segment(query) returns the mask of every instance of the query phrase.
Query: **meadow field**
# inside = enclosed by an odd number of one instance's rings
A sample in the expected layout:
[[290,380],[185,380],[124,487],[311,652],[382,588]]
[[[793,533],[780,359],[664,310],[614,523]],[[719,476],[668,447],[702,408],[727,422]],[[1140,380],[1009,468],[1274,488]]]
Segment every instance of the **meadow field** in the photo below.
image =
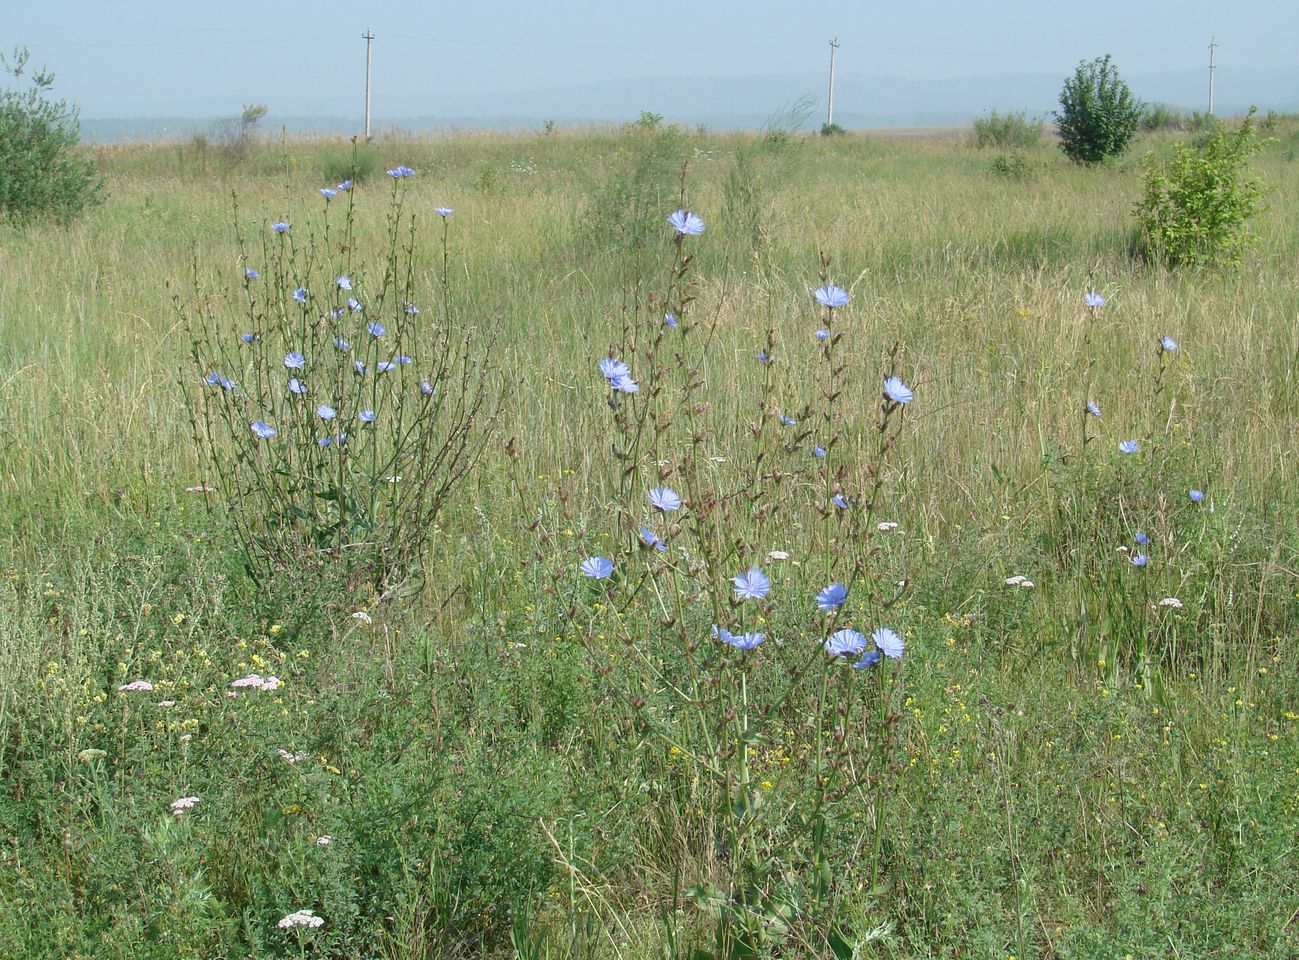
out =
[[[720,134],[650,125],[522,136],[482,135],[266,144],[238,163],[194,142],[98,148],[107,199],[74,224],[0,231],[0,956],[86,958],[748,958],[1174,958],[1299,957],[1299,123],[1282,117],[1253,164],[1268,193],[1241,268],[1170,270],[1143,257],[1133,215],[1146,154],[1167,155],[1174,135],[1146,136],[1117,164],[1079,169],[1045,141],[1011,163],[956,136],[940,139]],[[407,548],[384,577],[343,562],[341,523],[313,550],[299,535],[344,503],[286,505],[277,476],[343,462],[342,433],[300,440],[318,421],[283,386],[295,371],[318,393],[331,324],[353,323],[348,357],[393,340],[442,350],[441,380],[400,356],[357,375],[418,436],[426,405],[451,404],[457,456],[356,466],[376,515],[437,470],[438,509],[373,527]],[[250,436],[241,404],[258,393],[281,416]],[[387,341],[352,293],[385,290]]]

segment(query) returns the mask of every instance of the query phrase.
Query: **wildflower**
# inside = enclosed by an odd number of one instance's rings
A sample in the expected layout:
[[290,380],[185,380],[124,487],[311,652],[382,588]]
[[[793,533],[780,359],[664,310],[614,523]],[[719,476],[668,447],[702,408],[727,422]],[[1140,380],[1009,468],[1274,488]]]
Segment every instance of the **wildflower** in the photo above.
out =
[[333,438],[326,436],[327,437],[322,437],[317,440],[317,445],[322,448],[327,448],[333,444]]
[[325,847],[330,845],[333,841],[333,837],[329,835],[322,835],[316,838],[315,843],[316,847]]
[[1086,409],[1089,414],[1097,418],[1101,418],[1101,411],[1098,405],[1093,400],[1088,400],[1086,404]]
[[350,348],[350,343],[341,337],[335,337],[333,340],[334,345],[339,351],[344,352],[348,351]]
[[646,548],[657,550],[659,552],[666,552],[668,548],[666,543],[664,542],[646,526],[641,526],[639,533],[642,542]]
[[1183,608],[1184,604],[1177,597],[1168,597],[1161,599],[1158,603],[1158,607],[1169,607],[1177,609]]
[[327,201],[337,195],[337,191],[334,189],[326,187],[320,189],[320,193]]
[[295,352],[291,352],[285,355],[283,363],[286,368],[293,369],[302,369],[305,365],[305,358],[302,354]]
[[907,404],[913,400],[913,392],[899,377],[891,376],[884,380],[883,391],[886,398],[896,404]]
[[1149,543],[1149,537],[1144,531],[1136,531],[1134,538],[1135,542],[1140,545],[1145,545]]
[[240,337],[241,341],[248,344],[251,344],[257,341],[260,337],[254,332],[245,332]]
[[648,498],[652,507],[664,512],[670,512],[680,509],[682,502],[678,493],[669,487],[660,487],[649,490]]
[[201,802],[201,798],[196,796],[180,797],[169,805],[170,812],[175,816],[180,817],[185,812],[191,809]]
[[280,234],[283,234],[288,231],[290,227],[289,223],[280,220],[279,222],[273,223],[271,227],[274,231]]
[[336,418],[336,411],[333,407],[326,404],[321,404],[316,408],[316,412],[320,419],[327,421]]
[[1149,560],[1149,556],[1145,554],[1138,554],[1131,557],[1130,560],[1132,564],[1137,567],[1142,567],[1146,566]]
[[400,179],[413,176],[416,171],[403,165],[400,165],[392,169],[386,171],[388,176],[395,179]]
[[427,396],[432,396],[435,392],[434,387],[426,380],[421,382],[420,387],[421,393]]
[[308,758],[308,754],[304,752],[290,752],[281,748],[277,750],[277,755],[288,764],[292,765],[300,762]]
[[832,284],[816,288],[814,295],[818,303],[831,309],[839,308],[847,304],[849,300],[849,294],[844,289]]
[[169,708],[175,705],[176,701],[172,700],[162,700],[157,703],[158,708]]
[[150,692],[154,689],[152,683],[142,679],[138,679],[128,683],[117,686],[117,692]]
[[376,363],[376,372],[381,373],[388,372],[396,368],[397,364],[392,361],[380,361]]
[[234,382],[224,375],[217,372],[213,372],[206,377],[206,382],[210,385],[218,385],[223,391],[231,391],[235,386]]
[[783,426],[789,426],[796,425],[798,421],[794,418],[782,414],[779,418],[780,422]]
[[352,284],[349,275],[341,275],[337,277],[337,285],[339,289],[346,291],[352,291]]
[[308,299],[308,292],[306,288],[302,286],[300,286],[294,289],[293,298],[294,300],[300,303],[306,303]]
[[815,336],[818,341],[826,341],[831,335],[831,331],[827,329],[820,329],[815,332]]
[[450,217],[454,213],[454,208],[444,207],[435,207],[434,212],[445,219]]
[[718,637],[730,645],[742,651],[749,651],[755,648],[765,640],[765,634],[758,632],[754,632],[735,635],[722,630]]
[[867,641],[865,636],[856,630],[845,628],[836,632],[825,642],[825,650],[832,656],[838,657],[858,653],[865,649]]
[[231,682],[230,686],[236,690],[243,689],[249,689],[267,692],[279,689],[282,684],[281,680],[275,676],[263,677],[256,673],[252,673],[247,676]]
[[847,509],[849,505],[845,497],[841,494],[837,494],[831,498],[831,503],[840,509]]
[[294,377],[291,377],[288,383],[288,388],[290,392],[296,395],[303,395],[308,392],[308,388],[306,384]]
[[363,307],[361,303],[354,298],[349,297],[347,303],[348,307],[352,312],[357,313],[363,312]]
[[269,440],[277,437],[277,430],[259,419],[251,421],[250,428],[253,434],[260,439]]
[[407,301],[403,303],[404,312],[409,316],[417,316],[420,312],[419,308],[412,302]]
[[781,550],[772,550],[767,555],[767,559],[775,561],[785,560],[789,558],[788,552]]
[[1021,587],[1025,589],[1031,589],[1035,587],[1034,582],[1028,579],[1024,579],[1019,585]]
[[378,338],[383,336],[385,332],[385,329],[383,325],[377,321],[373,321],[367,325],[367,330],[373,337]]
[[1106,301],[1100,294],[1093,292],[1087,292],[1084,297],[1084,302],[1087,307],[1094,308],[1099,308],[1104,306]]
[[254,268],[245,268],[244,274],[247,281],[251,281],[259,278],[259,273]]
[[753,599],[761,599],[767,596],[770,589],[770,580],[756,567],[752,567],[747,571],[736,576],[733,580],[735,594],[740,600]]
[[1007,578],[1003,581],[1007,585],[1018,586],[1024,582],[1026,578],[1020,574]]
[[367,368],[365,363],[359,360],[354,360],[353,363],[354,370],[357,375],[361,377],[365,377],[367,372]]
[[824,459],[827,455],[826,450],[818,445],[815,445],[813,451],[813,455],[819,459]]
[[638,383],[630,377],[630,368],[624,363],[612,357],[606,357],[599,362],[599,370],[606,378],[611,388],[616,391],[631,394],[637,393],[639,389]]
[[1159,345],[1161,352],[1172,352],[1178,350],[1178,343],[1176,339],[1168,336],[1160,337]]
[[678,235],[696,236],[702,234],[705,229],[704,221],[695,214],[687,210],[682,209],[674,212],[667,217],[667,221],[676,231]]
[[351,179],[347,179],[337,184],[337,189],[340,191],[349,191],[353,183]]
[[897,529],[898,525],[896,522],[890,521],[882,521],[877,524],[877,530],[880,532],[888,532]]
[[352,618],[364,624],[369,625],[373,623],[373,620],[370,614],[365,611],[359,610],[351,614]]
[[1203,501],[1205,497],[1204,492],[1198,489],[1191,489],[1188,494],[1191,501],[1195,503],[1199,503]]
[[878,649],[874,649],[865,652],[860,660],[852,665],[856,670],[866,669],[880,662],[882,652]]
[[879,651],[892,659],[900,659],[905,651],[905,644],[902,638],[894,631],[885,627],[880,627],[873,632],[871,638]]
[[771,362],[771,357],[767,354],[765,350],[761,350],[756,354],[756,358],[759,363],[767,364]]
[[612,561],[606,558],[597,556],[587,558],[581,562],[579,569],[583,576],[598,580],[604,579],[610,576],[615,568]]
[[671,329],[677,329],[679,325],[678,318],[669,312],[664,314],[664,324]]
[[1136,453],[1140,448],[1139,442],[1135,440],[1124,440],[1119,442],[1118,447],[1119,451],[1124,454],[1129,455]]
[[817,608],[823,612],[830,612],[841,606],[846,600],[848,592],[846,587],[840,583],[832,583],[818,593],[816,598]]
[[[316,915],[310,910],[301,910],[284,917],[278,921],[279,928],[287,930],[296,927],[319,928],[324,924],[324,919]],[[391,176],[393,171],[389,171]]]
[[359,415],[359,418],[362,422],[370,424],[374,423],[377,419],[376,414],[373,410],[362,410]]

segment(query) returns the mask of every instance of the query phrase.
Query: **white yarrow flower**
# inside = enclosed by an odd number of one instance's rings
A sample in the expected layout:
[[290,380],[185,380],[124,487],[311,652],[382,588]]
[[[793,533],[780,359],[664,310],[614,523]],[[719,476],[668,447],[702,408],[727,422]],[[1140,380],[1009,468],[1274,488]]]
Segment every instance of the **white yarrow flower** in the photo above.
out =
[[191,809],[201,802],[201,798],[194,796],[180,797],[169,805],[170,812],[176,817],[180,817],[187,811]]
[[287,930],[295,927],[318,928],[324,924],[323,918],[317,916],[310,910],[301,910],[283,917],[278,923],[279,928]]
[[1163,607],[1169,607],[1177,609],[1183,608],[1184,604],[1177,597],[1167,597],[1159,601],[1158,606]]
[[352,614],[352,618],[362,623],[369,625],[373,622],[371,615],[365,611],[358,610]]
[[309,755],[305,752],[290,752],[283,749],[277,749],[277,755],[288,764],[295,764],[307,759]]
[[142,679],[138,679],[131,682],[117,686],[117,692],[149,692],[154,689],[153,685],[148,681]]
[[1022,584],[1026,578],[1021,575],[1016,575],[1005,579],[1004,584],[1013,586]]
[[877,530],[881,532],[886,532],[897,529],[898,525],[896,522],[886,521],[882,521],[877,524]]
[[325,847],[330,845],[333,841],[333,837],[330,835],[322,835],[316,838],[315,843],[316,847]]

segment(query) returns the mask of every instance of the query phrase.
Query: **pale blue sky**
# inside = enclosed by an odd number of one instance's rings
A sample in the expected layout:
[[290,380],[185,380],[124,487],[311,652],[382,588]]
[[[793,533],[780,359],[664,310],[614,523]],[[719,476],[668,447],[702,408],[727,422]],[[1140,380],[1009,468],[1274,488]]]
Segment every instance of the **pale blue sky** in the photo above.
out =
[[1299,11],[1294,0],[1238,0],[1235,4],[1202,0],[1093,0],[1089,4],[1026,0],[981,3],[964,0],[920,0],[889,4],[836,0],[766,3],[738,0],[653,0],[630,3],[600,1],[363,4],[338,0],[225,0],[220,4],[164,0],[53,0],[23,4],[10,0],[0,24],[0,50],[24,44],[57,75],[57,93],[79,103],[86,118],[142,112],[153,105],[215,99],[232,104],[311,98],[361,103],[365,29],[375,32],[374,98],[376,114],[382,117],[384,98],[398,94],[509,91],[640,76],[738,76],[825,72],[830,37],[840,38],[839,69],[845,72],[931,78],[1002,73],[1069,73],[1078,61],[1111,52],[1126,76],[1207,66],[1209,38],[1216,34],[1220,71],[1236,66],[1292,68],[1299,72]]

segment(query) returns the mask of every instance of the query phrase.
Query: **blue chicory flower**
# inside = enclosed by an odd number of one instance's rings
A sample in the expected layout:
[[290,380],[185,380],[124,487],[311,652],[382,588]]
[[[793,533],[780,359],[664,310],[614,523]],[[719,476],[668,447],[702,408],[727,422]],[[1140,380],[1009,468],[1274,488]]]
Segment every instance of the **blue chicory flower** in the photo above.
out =
[[434,208],[434,212],[445,219],[450,217],[454,213],[454,209],[449,207],[442,206]]
[[1101,411],[1098,405],[1093,400],[1088,400],[1086,406],[1087,412],[1091,415],[1097,418],[1101,418]]
[[1172,352],[1178,350],[1178,343],[1176,339],[1168,336],[1161,337],[1159,344],[1161,352]]
[[326,187],[320,189],[320,193],[327,201],[337,195],[337,191],[334,189]]
[[818,341],[826,341],[831,335],[831,331],[827,329],[820,329],[815,332],[815,336]]
[[259,272],[250,267],[245,269],[244,273],[246,280],[251,281],[259,278]]
[[277,430],[259,419],[251,421],[250,428],[253,434],[260,439],[269,440],[277,437]]
[[337,285],[339,289],[346,291],[350,291],[353,289],[349,275],[341,275],[337,277]]
[[290,229],[289,223],[282,221],[272,223],[271,229],[280,234],[283,234]]
[[334,345],[339,351],[344,352],[348,351],[350,348],[350,343],[341,337],[337,337],[333,338]]
[[842,307],[849,302],[849,294],[843,289],[831,283],[815,289],[814,295],[818,303],[831,309]]
[[336,416],[336,411],[333,407],[326,404],[320,404],[315,411],[319,418],[325,421],[333,420]]
[[1198,489],[1191,489],[1189,492],[1189,499],[1195,503],[1199,503],[1203,501],[1205,497],[1204,492]]
[[651,488],[648,494],[648,498],[652,507],[664,512],[674,511],[680,509],[682,501],[678,493],[669,487]]
[[294,300],[300,303],[306,303],[308,299],[308,292],[306,288],[301,285],[294,290],[293,297]]
[[639,531],[640,538],[646,548],[657,550],[659,552],[666,552],[668,548],[666,543],[663,541],[646,526],[642,526]]
[[337,184],[337,189],[340,191],[347,191],[351,189],[353,183],[351,179],[347,179]]
[[1149,536],[1143,531],[1139,530],[1135,532],[1134,537],[1135,542],[1139,545],[1145,545],[1149,543]]
[[1145,554],[1138,554],[1131,557],[1131,564],[1137,567],[1142,567],[1146,566],[1149,560],[1149,556]]
[[664,324],[671,329],[677,329],[679,325],[678,318],[670,312],[664,313]]
[[796,425],[798,421],[794,418],[782,414],[779,418],[781,425],[788,426]]
[[349,296],[347,304],[350,310],[355,313],[359,313],[363,311],[363,307],[361,303],[354,298],[350,297]]
[[813,449],[813,455],[819,459],[824,459],[827,455],[826,450],[817,444]]
[[866,636],[855,630],[846,628],[834,633],[825,643],[825,650],[832,656],[838,657],[860,653],[865,649],[867,642]]
[[880,649],[876,648],[868,651],[864,652],[860,660],[853,664],[853,669],[860,670],[866,669],[879,663],[881,659],[881,653]]
[[841,494],[836,494],[831,499],[831,503],[839,509],[847,509],[849,505],[845,497]]
[[254,332],[245,332],[240,337],[241,341],[248,344],[251,344],[257,341],[260,337]]
[[1087,292],[1084,297],[1084,302],[1087,307],[1094,308],[1099,308],[1104,306],[1106,301],[1100,294],[1093,292]]
[[1139,442],[1135,440],[1124,440],[1119,442],[1118,447],[1119,451],[1127,456],[1135,453],[1141,448]]
[[392,169],[387,170],[387,175],[395,179],[400,179],[413,176],[416,171],[403,165],[400,165]]
[[757,567],[752,567],[747,571],[738,575],[733,579],[735,596],[741,600],[754,599],[762,599],[769,593],[771,584],[769,578]]
[[704,221],[695,214],[687,210],[682,209],[674,212],[667,217],[667,221],[679,235],[697,236],[703,233],[705,229]]
[[607,578],[613,573],[614,565],[612,561],[603,557],[596,556],[584,559],[579,566],[580,573],[587,577],[598,580]]
[[290,392],[296,395],[304,395],[308,392],[308,388],[306,384],[295,377],[291,377],[288,383],[288,388]]
[[377,338],[383,336],[385,332],[384,326],[379,321],[375,321],[367,324],[367,330],[372,336]]
[[900,659],[905,651],[905,644],[902,638],[894,631],[885,627],[880,627],[873,632],[871,638],[874,642],[877,649],[887,656],[893,659]]
[[832,583],[817,594],[816,601],[818,609],[823,612],[830,612],[841,606],[846,600],[848,593],[847,589],[842,583]]
[[884,396],[890,401],[899,405],[903,405],[911,402],[913,398],[913,392],[899,377],[891,376],[885,379],[883,385]]
[[377,418],[375,412],[372,410],[362,410],[359,415],[359,419],[363,422],[369,424],[373,424]]
[[303,369],[305,366],[305,358],[302,354],[295,352],[290,352],[284,356],[283,364],[286,368],[293,369]]

